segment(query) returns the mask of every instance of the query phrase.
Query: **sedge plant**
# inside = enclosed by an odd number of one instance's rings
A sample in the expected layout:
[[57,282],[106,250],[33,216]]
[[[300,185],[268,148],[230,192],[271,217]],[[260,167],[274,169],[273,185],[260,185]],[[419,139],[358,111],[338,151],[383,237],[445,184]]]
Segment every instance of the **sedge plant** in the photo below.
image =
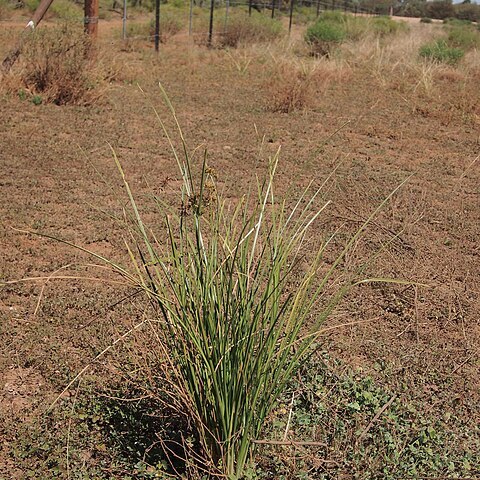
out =
[[172,401],[181,401],[186,413],[194,423],[203,454],[208,460],[202,466],[230,480],[243,478],[267,419],[299,365],[318,339],[320,327],[347,291],[359,281],[350,280],[338,285],[333,291],[329,288],[334,272],[377,212],[395,191],[372,214],[346,244],[333,262],[324,262],[324,253],[331,239],[325,240],[305,268],[304,244],[314,224],[329,204],[319,202],[321,189],[306,188],[296,202],[288,204],[275,196],[274,179],[278,164],[278,153],[270,160],[268,174],[254,195],[245,196],[232,205],[211,189],[213,179],[204,159],[196,182],[191,158],[173,108],[165,96],[178,128],[182,145],[181,154],[175,147],[162,123],[182,176],[181,208],[173,209],[160,199],[155,199],[164,220],[165,230],[161,240],[145,223],[120,163],[115,157],[130,203],[130,214],[126,215],[130,240],[126,243],[131,262],[128,268],[93,253],[136,288],[143,291],[154,308],[155,341],[166,366],[165,372]]

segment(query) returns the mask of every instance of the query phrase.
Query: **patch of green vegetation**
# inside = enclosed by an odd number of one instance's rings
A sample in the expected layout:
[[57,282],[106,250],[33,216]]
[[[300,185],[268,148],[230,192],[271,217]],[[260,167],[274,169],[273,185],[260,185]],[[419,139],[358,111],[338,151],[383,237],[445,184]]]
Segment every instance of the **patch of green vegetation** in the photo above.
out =
[[308,28],[305,37],[306,42],[310,44],[314,53],[322,55],[327,55],[331,53],[334,48],[345,40],[346,36],[346,31],[345,26],[341,23],[326,21],[319,21]]
[[464,476],[469,477],[480,469],[480,462],[475,453],[480,447],[479,428],[473,431],[451,412],[425,411],[424,405],[412,399],[408,387],[401,392],[394,392],[380,385],[370,377],[347,369],[339,362],[330,360],[327,354],[313,356],[305,364],[276,409],[266,438],[283,439],[288,424],[289,438],[298,441],[313,441],[326,446],[298,446],[286,454],[285,447],[268,447],[259,455],[254,478],[262,479],[273,478],[316,479],[331,480],[339,478],[352,478],[366,480],[394,480],[400,478],[417,478],[421,476]]
[[[371,28],[373,32],[377,35],[382,36],[393,34],[407,29],[407,23],[403,22],[396,21],[391,18],[387,16],[378,16],[371,19]],[[358,18],[357,16],[352,18]]]
[[445,18],[443,21],[444,24],[452,26],[464,26],[471,25],[472,22],[469,20],[454,18]]
[[[393,480],[426,476],[473,477],[480,468],[480,460],[475,454],[480,448],[480,427],[470,425],[453,411],[433,409],[425,412],[425,403],[415,398],[409,386],[400,384],[393,390],[379,382],[392,373],[386,364],[378,363],[379,379],[348,368],[341,362],[323,352],[312,354],[290,383],[269,418],[268,425],[261,438],[283,441],[287,430],[286,439],[296,441],[298,445],[266,445],[259,449],[247,469],[245,478],[253,480],[287,479],[304,480],[332,480],[340,478],[351,478],[361,480]],[[20,423],[16,429],[16,442],[10,442],[9,457],[22,472],[25,478],[66,478],[67,473],[74,479],[166,479],[185,474],[188,467],[181,459],[184,455],[182,443],[199,450],[199,445],[188,423],[163,403],[146,397],[143,390],[132,389],[130,385],[121,385],[118,389],[100,392],[86,378],[77,393],[74,389],[49,414],[40,416],[35,421]],[[315,442],[317,445],[302,445],[301,442]],[[170,461],[165,452],[171,450]]]
[[480,33],[476,30],[474,28],[462,26],[453,26],[449,31],[447,39],[449,46],[456,48],[460,48],[465,50],[469,50],[480,46]]
[[393,20],[387,16],[381,16],[372,18],[358,17],[336,11],[328,11],[323,13],[313,25],[308,28],[305,37],[306,42],[310,44],[314,53],[325,54],[331,53],[332,48],[346,40],[357,40],[363,37],[370,35],[377,37],[384,37],[407,29],[407,25],[403,22],[398,22]]
[[420,20],[421,23],[432,23],[432,19],[428,17],[422,17]]
[[451,65],[456,65],[463,57],[465,53],[461,48],[451,47],[448,44],[445,40],[441,39],[431,43],[429,43],[421,47],[419,51],[420,56],[431,60],[439,63],[443,63]]

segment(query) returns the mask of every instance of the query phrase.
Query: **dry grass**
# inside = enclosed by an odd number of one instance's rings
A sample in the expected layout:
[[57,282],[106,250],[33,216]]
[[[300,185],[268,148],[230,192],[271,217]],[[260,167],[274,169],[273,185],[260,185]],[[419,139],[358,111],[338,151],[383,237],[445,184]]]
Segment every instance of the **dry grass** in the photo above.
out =
[[81,33],[73,35],[70,27],[66,26],[59,28],[40,30],[29,38],[23,50],[20,62],[12,71],[13,78],[9,80],[10,85],[17,83],[16,87],[17,91],[23,90],[34,96],[41,96],[42,100],[60,105],[91,103],[97,98],[93,91],[94,85],[90,74],[92,57],[93,53],[89,39]]
[[25,43],[21,56],[10,72],[4,77],[2,82],[3,90],[9,93],[32,98],[39,103],[53,103],[59,105],[90,105],[95,103],[104,95],[107,84],[117,79],[124,66],[117,61],[117,57],[107,56],[97,48],[93,49],[90,40],[79,28],[66,24],[60,27],[50,28],[36,31]]

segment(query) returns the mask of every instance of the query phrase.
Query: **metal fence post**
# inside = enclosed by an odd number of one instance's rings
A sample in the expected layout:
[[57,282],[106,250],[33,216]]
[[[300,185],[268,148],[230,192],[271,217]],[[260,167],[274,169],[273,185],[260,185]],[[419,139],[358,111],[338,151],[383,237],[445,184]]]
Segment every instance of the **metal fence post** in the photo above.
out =
[[227,31],[227,28],[229,12],[230,1],[228,0],[226,0],[226,7],[225,16],[224,33],[228,32]]
[[122,27],[122,35],[124,41],[127,37],[126,25],[127,19],[127,0],[124,0],[123,3],[123,8]]
[[210,7],[210,16],[209,27],[208,42],[208,46],[212,46],[213,30],[214,8],[214,4],[215,0],[211,0]]
[[193,13],[193,0],[190,0],[189,20],[189,36],[193,35],[192,34]]
[[294,6],[294,0],[290,0],[290,10],[289,27],[289,34],[291,33],[292,23],[293,14]]
[[155,47],[155,51],[158,52],[159,51],[160,35],[160,0],[156,0],[155,3],[155,32],[154,37]]

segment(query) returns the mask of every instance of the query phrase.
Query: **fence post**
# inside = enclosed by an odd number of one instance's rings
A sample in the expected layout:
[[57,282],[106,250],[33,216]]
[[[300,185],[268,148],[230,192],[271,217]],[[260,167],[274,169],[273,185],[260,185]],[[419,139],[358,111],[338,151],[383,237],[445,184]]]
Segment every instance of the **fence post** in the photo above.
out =
[[214,8],[214,4],[215,0],[211,0],[210,5],[210,16],[209,27],[208,42],[208,46],[212,46],[213,30]]
[[155,50],[158,54],[159,49],[160,37],[160,0],[155,0],[155,31],[154,38],[155,46]]
[[317,0],[316,16],[318,19],[320,12],[320,0]]
[[252,0],[249,0],[248,6],[248,8],[249,6],[248,11],[250,17],[252,13]]
[[96,37],[98,32],[98,22],[99,8],[99,4],[98,0],[85,0],[84,11],[84,28],[86,33],[92,37]]
[[227,31],[227,27],[229,12],[229,4],[230,4],[229,0],[226,0],[226,5],[225,18],[224,29],[224,33],[228,32]]
[[127,18],[127,0],[123,0],[123,8],[122,27],[122,34],[123,40],[126,40],[127,36],[126,26]]
[[335,0],[333,0],[332,3],[332,10],[335,10],[336,8],[336,4]]
[[276,0],[272,0],[272,9],[271,16],[272,20],[274,18],[275,10]]
[[193,13],[193,0],[190,0],[189,20],[189,36],[193,35],[192,34]]
[[289,34],[291,33],[292,23],[293,14],[294,6],[294,0],[290,0],[290,10],[289,27]]

